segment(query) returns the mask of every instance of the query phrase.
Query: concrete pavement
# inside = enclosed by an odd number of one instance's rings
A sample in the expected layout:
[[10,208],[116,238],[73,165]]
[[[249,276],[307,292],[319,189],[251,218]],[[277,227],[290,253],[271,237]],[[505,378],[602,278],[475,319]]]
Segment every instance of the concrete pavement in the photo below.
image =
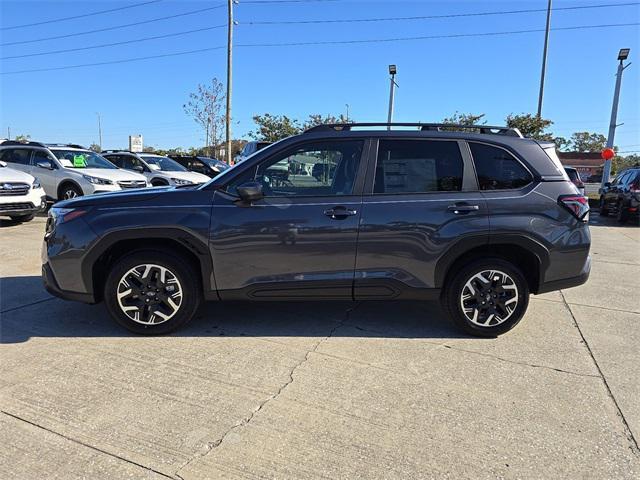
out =
[[101,305],[89,306],[52,299],[41,287],[39,254],[44,218],[22,225],[0,224],[0,366],[0,478],[293,478],[639,478],[640,458],[637,443],[640,436],[640,378],[637,374],[640,311],[636,283],[640,275],[640,229],[593,216],[593,272],[586,286],[533,297],[526,317],[514,331],[494,340],[463,337],[451,328],[436,304],[402,303],[324,303],[209,304],[188,327],[171,336],[150,338],[131,336],[112,322]]

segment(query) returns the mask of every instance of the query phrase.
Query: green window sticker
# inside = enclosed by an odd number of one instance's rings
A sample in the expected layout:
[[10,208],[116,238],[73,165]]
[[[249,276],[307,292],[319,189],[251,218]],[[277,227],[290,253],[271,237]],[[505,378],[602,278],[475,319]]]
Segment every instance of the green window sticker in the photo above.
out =
[[74,155],[73,160],[73,166],[76,168],[85,168],[86,166],[86,156],[81,154],[79,155]]

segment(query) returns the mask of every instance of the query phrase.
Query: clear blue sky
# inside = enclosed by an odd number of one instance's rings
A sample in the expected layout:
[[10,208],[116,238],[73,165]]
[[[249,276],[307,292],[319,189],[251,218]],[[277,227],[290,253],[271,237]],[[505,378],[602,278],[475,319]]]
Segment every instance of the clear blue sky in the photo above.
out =
[[[534,33],[357,44],[266,47],[240,46],[246,44],[392,38],[544,29],[545,12],[403,21],[280,25],[249,25],[253,21],[312,20],[436,15],[546,8],[546,0],[522,1],[357,1],[266,3],[240,1],[235,10],[236,19],[234,61],[234,137],[244,137],[253,128],[252,115],[268,112],[304,119],[309,113],[340,114],[350,105],[350,117],[360,121],[386,121],[388,90],[387,64],[398,64],[395,121],[438,121],[456,111],[485,113],[490,124],[502,124],[507,113],[536,112],[543,38],[543,33]],[[220,50],[127,63],[31,73],[1,75],[0,138],[10,125],[12,134],[30,134],[33,139],[50,142],[72,141],[87,144],[98,141],[96,111],[102,114],[103,147],[125,147],[128,134],[143,133],[146,145],[159,147],[202,146],[204,135],[182,109],[190,91],[215,76],[225,81],[225,50]],[[622,47],[630,47],[633,65],[625,71],[620,108],[616,143],[624,151],[640,151],[640,30],[637,25],[614,28],[554,31],[551,35],[543,116],[554,120],[553,133],[566,136],[579,129],[607,133],[614,84],[617,52]],[[1,1],[1,44],[87,31],[177,14],[219,5],[221,1],[164,1],[95,16],[16,29],[8,27],[130,5],[142,1]],[[1,72],[67,66],[165,54],[226,45],[226,29],[222,28],[185,35],[106,48],[1,61]],[[76,37],[0,47],[3,57],[104,44],[225,24],[225,7],[192,15]],[[618,7],[557,11],[552,15],[552,28],[640,22],[640,5]],[[624,0],[553,1],[556,8],[619,3]]]

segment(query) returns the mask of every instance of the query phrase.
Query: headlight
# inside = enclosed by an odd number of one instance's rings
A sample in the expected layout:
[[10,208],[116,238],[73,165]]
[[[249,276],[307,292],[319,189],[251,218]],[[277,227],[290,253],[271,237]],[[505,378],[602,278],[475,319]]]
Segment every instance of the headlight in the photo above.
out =
[[193,184],[193,182],[189,180],[180,179],[176,178],[171,178],[172,182],[173,182],[177,185],[186,185]]
[[39,178],[35,178],[33,183],[32,184],[32,189],[37,189],[41,188],[41,185],[38,179]]
[[88,175],[83,175],[83,178],[89,182],[93,184],[100,185],[112,185],[113,183],[111,180],[99,178],[100,177],[95,177]]

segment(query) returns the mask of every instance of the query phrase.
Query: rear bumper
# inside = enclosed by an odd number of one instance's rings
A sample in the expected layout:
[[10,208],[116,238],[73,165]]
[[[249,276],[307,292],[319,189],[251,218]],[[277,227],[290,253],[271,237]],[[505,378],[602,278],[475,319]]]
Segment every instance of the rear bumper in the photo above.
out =
[[574,287],[581,285],[587,282],[590,274],[591,262],[591,257],[588,256],[583,269],[579,275],[542,283],[536,293],[540,294],[562,289]]
[[81,302],[91,304],[97,303],[93,294],[89,293],[85,293],[65,291],[60,288],[51,268],[48,263],[42,265],[42,279],[46,290],[51,294],[62,299]]

